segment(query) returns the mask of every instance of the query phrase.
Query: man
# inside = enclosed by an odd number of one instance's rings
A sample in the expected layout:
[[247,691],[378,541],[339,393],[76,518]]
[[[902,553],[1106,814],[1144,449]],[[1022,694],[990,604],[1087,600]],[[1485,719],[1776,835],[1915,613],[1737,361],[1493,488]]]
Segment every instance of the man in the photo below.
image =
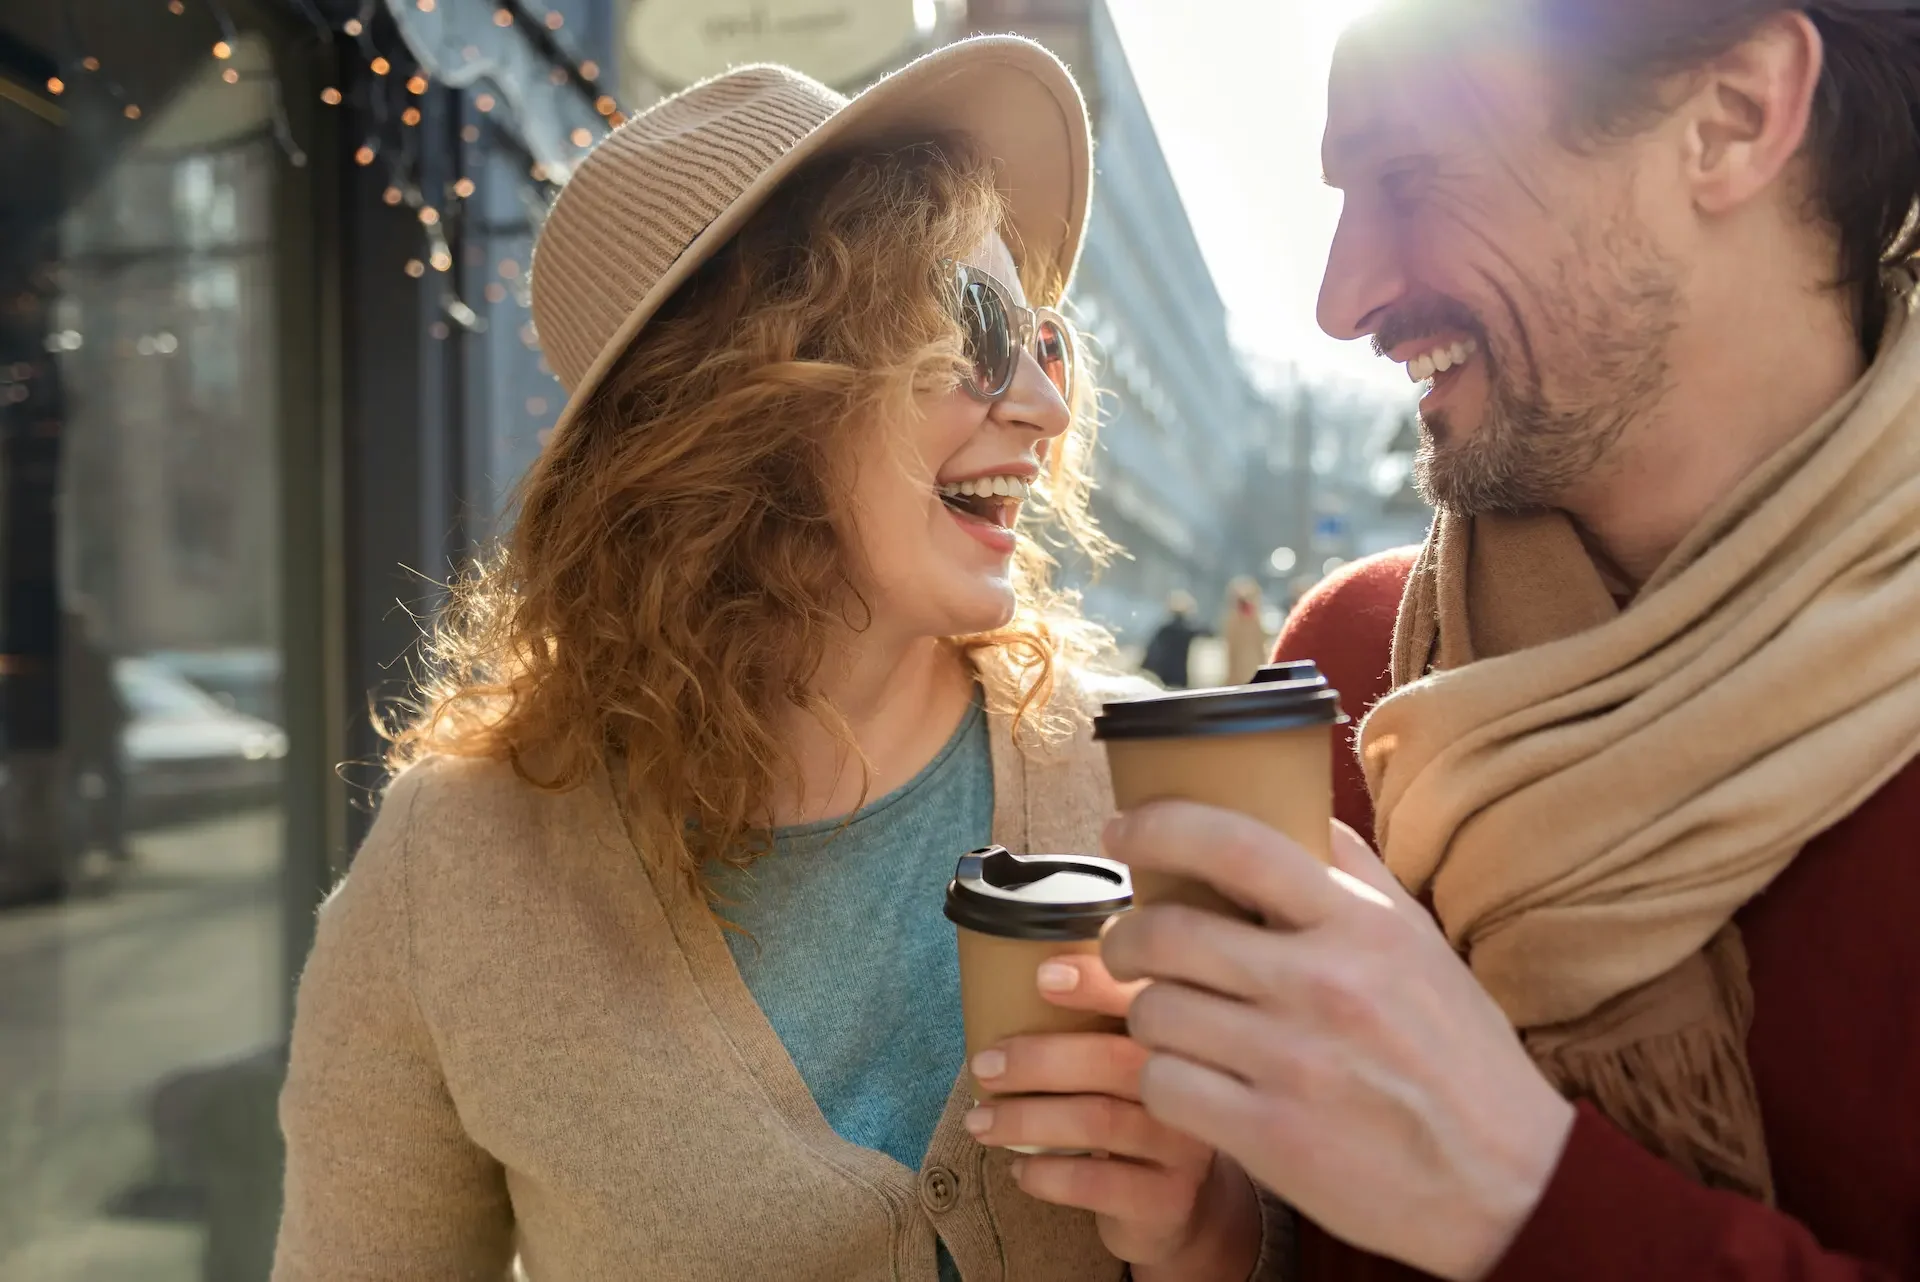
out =
[[1138,866],[1199,874],[1259,914],[1261,926],[1152,907],[1116,922],[1103,953],[1119,979],[1153,978],[1132,1009],[1148,1110],[1220,1148],[1302,1216],[1297,1277],[1832,1282],[1920,1278],[1920,567],[1920,328],[1908,266],[1920,244],[1920,6],[1892,0],[1398,0],[1342,41],[1332,78],[1323,163],[1346,203],[1322,290],[1320,321],[1428,379],[1418,480],[1441,514],[1425,548],[1351,566],[1305,600],[1279,641],[1281,657],[1315,657],[1366,721],[1338,759],[1336,867],[1331,876],[1281,835],[1226,812],[1166,802],[1118,818],[1107,852]]
[[1193,640],[1212,634],[1197,625],[1193,618],[1196,608],[1194,597],[1182,590],[1175,590],[1168,598],[1168,615],[1150,639],[1141,662],[1141,669],[1153,676],[1169,689],[1185,689],[1190,683],[1190,656]]

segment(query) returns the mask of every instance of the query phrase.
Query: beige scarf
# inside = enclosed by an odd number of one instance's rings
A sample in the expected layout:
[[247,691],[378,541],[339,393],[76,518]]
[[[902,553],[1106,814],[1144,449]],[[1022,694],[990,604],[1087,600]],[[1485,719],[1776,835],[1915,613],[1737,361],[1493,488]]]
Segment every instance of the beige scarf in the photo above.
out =
[[1914,290],[1902,288],[1875,366],[1837,405],[1724,500],[1669,558],[1628,610],[1619,610],[1569,522],[1559,514],[1438,520],[1415,566],[1397,622],[1392,661],[1395,690],[1366,717],[1359,739],[1384,860],[1410,890],[1430,893],[1439,923],[1518,1030],[1542,1071],[1569,1097],[1589,1099],[1627,1132],[1701,1181],[1771,1200],[1772,1180],[1745,1040],[1753,1000],[1734,915],[1787,867],[1807,840],[1840,820],[1920,752],[1920,335]]

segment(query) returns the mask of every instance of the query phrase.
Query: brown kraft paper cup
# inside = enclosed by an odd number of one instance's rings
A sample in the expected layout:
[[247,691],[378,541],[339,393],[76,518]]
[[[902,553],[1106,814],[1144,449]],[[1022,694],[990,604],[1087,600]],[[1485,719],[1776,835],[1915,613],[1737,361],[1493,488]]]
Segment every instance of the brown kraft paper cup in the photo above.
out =
[[[1124,865],[1094,856],[1015,855],[998,846],[964,855],[948,888],[946,914],[956,925],[965,1041],[969,1064],[976,1053],[1013,1036],[1038,1033],[1125,1032],[1124,1019],[1054,1006],[1040,994],[1036,981],[1038,966],[1054,956],[1098,953],[1100,927],[1131,903],[1131,887]],[[970,1085],[977,1104],[993,1099],[968,1072]],[[1013,1151],[1032,1153],[1068,1153],[1016,1146]]]
[[[1237,811],[1280,831],[1324,861],[1331,863],[1330,826],[1332,815],[1331,730],[1344,721],[1336,693],[1310,661],[1269,665],[1251,685],[1190,691],[1106,704],[1095,724],[1094,736],[1106,745],[1116,805],[1123,812],[1157,799],[1177,798]],[[1181,903],[1249,920],[1255,916],[1198,880],[1141,870],[1133,874],[1134,905]]]

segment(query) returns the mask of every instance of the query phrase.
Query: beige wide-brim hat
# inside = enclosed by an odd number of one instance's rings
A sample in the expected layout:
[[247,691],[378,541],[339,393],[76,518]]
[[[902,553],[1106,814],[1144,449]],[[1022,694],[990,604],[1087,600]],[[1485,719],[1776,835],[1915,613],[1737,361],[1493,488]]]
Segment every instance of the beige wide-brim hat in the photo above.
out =
[[531,268],[532,317],[543,352],[569,397],[554,429],[563,432],[661,305],[806,161],[830,151],[911,143],[944,134],[966,136],[994,166],[1022,267],[1042,262],[1065,283],[1077,262],[1092,184],[1090,128],[1083,99],[1067,67],[1038,43],[1014,36],[984,36],[957,42],[911,62],[851,99],[786,66],[758,65],[737,68],[667,98],[616,129],[584,157],[557,199],[535,245]]

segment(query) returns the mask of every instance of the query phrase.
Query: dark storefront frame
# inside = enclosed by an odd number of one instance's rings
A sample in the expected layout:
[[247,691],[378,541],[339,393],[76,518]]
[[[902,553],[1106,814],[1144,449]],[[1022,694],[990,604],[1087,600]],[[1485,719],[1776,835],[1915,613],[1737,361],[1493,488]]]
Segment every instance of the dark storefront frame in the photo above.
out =
[[[409,51],[384,10],[358,0],[184,0],[185,13],[170,13],[167,0],[85,0],[91,22],[118,22],[100,62],[120,68],[154,120],[174,89],[162,82],[136,84],[143,59],[206,62],[210,16],[266,37],[285,117],[271,156],[275,481],[280,679],[274,711],[287,739],[281,785],[277,954],[266,982],[279,994],[271,1038],[284,1046],[297,974],[312,944],[316,906],[343,871],[373,815],[381,744],[369,720],[369,697],[402,694],[417,653],[419,618],[438,603],[437,587],[493,532],[512,473],[531,454],[540,406],[561,401],[524,339],[524,289],[495,289],[497,258],[510,255],[523,271],[532,219],[523,219],[525,155],[472,141],[474,125],[503,128],[499,116],[483,119],[468,95],[436,84],[408,100],[421,111],[408,136],[414,162],[406,177],[436,193],[470,172],[482,192],[514,182],[514,199],[483,202],[445,228],[454,270],[408,274],[429,249],[416,208],[387,199],[394,172],[355,155],[382,124],[367,97],[396,83],[373,84],[372,55],[388,58],[396,81],[412,73]],[[278,1139],[271,1108],[279,1074],[272,1045],[243,1062],[183,1064],[194,1091],[222,1100],[219,1125],[243,1132],[202,1187],[206,1278],[263,1279],[277,1211]],[[0,0],[1,55],[44,45],[40,61],[9,68],[13,91],[67,71],[76,43],[62,27],[68,0]],[[7,672],[8,724],[58,742],[60,713],[34,702],[45,690]],[[59,651],[10,583],[11,609],[0,621],[0,650]],[[613,0],[579,0],[558,6],[590,39],[608,32]],[[25,598],[42,595],[59,551],[15,537],[16,552],[32,554]],[[52,540],[55,521],[15,500],[2,515]],[[449,325],[449,299],[471,298],[491,327]],[[33,464],[35,447],[57,463],[57,447],[13,440],[13,462]],[[77,85],[52,114],[65,116],[92,86]],[[349,17],[369,24],[366,41],[341,33]],[[77,1015],[53,992],[55,1021]],[[48,188],[51,201],[71,205],[74,193]],[[124,148],[134,132],[107,120]],[[16,1169],[34,1193],[36,1167]],[[496,375],[506,353],[514,374]]]

